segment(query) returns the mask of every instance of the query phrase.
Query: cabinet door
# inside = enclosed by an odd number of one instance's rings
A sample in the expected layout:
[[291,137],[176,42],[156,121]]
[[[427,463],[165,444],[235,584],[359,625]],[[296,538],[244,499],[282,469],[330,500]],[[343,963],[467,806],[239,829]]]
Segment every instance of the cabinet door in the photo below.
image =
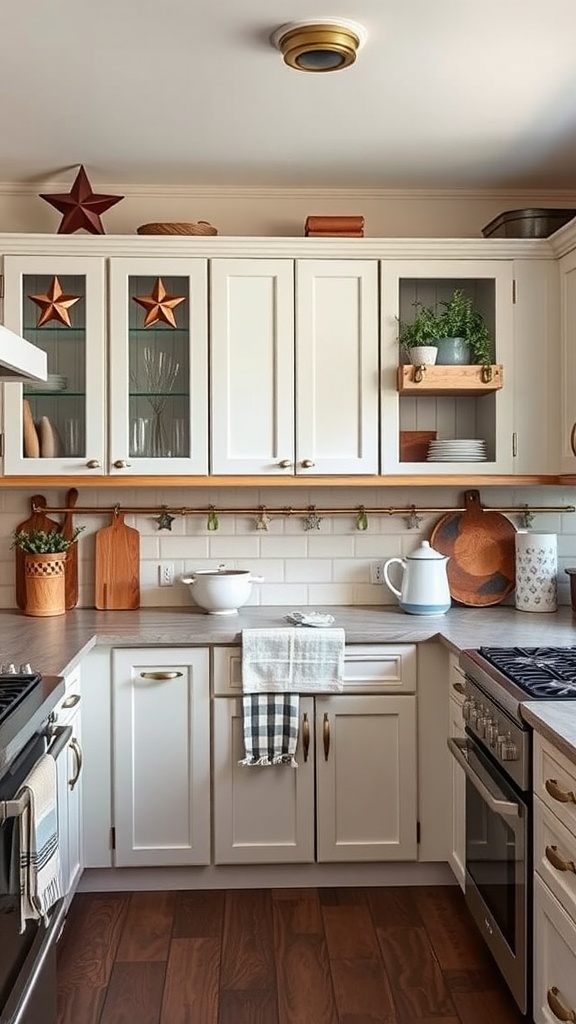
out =
[[378,416],[379,394],[378,361],[378,267],[375,261],[349,260],[298,260],[296,266],[296,473],[301,474],[376,474],[379,468],[378,449]]
[[158,475],[205,474],[208,470],[207,277],[207,261],[202,259],[142,259],[110,259],[110,473],[124,475],[141,473]]
[[[217,698],[213,700],[214,716],[214,859],[216,864],[248,864],[313,862],[314,858],[314,843],[313,698],[305,697],[300,700],[301,725],[296,755],[298,768],[287,765],[260,767],[245,767],[238,764],[243,755],[242,700],[233,698]],[[306,729],[310,732],[310,744],[306,751],[305,737]]]
[[215,259],[210,265],[211,355],[211,473],[216,474],[255,474],[289,476],[294,473],[294,266],[291,260]]
[[[461,888],[464,892],[465,874],[465,796],[466,792],[465,777],[463,770],[452,756],[450,760],[451,780],[451,840],[448,857],[450,865]],[[463,689],[463,680],[458,670],[453,667],[451,673],[451,684],[449,733],[451,737],[463,738],[465,734],[462,710],[464,698]]]
[[5,291],[4,314],[6,326],[47,352],[48,381],[6,385],[4,411],[5,449],[4,472],[15,475],[46,475],[75,474],[86,477],[102,474],[105,456],[105,338],[104,260],[93,257],[25,257],[7,256],[4,260]]
[[412,696],[336,696],[316,698],[317,843],[317,860],[322,861],[376,861],[417,859],[416,698]]
[[539,877],[535,874],[534,889],[534,995],[533,1016],[535,1024],[557,1024],[558,1020],[571,1021],[576,1020],[576,925]]
[[206,864],[210,862],[210,793],[209,656],[208,649],[114,650],[113,655],[113,794],[116,845],[115,866]]
[[59,835],[59,849],[63,895],[69,903],[72,899],[84,867],[83,851],[82,778],[81,707],[80,672],[78,668],[66,681],[66,693],[56,708],[54,724],[57,728],[66,727],[72,730],[65,749],[56,760],[57,772]]
[[572,474],[576,473],[576,250],[561,259],[559,263],[560,271],[561,361],[561,460],[560,469],[562,473]]
[[[514,373],[513,296],[513,261],[443,260],[434,261],[386,261],[381,264],[381,330],[382,390],[381,417],[382,473],[433,475],[452,473],[466,474],[509,473],[513,471],[513,403],[512,382]],[[453,390],[437,392],[424,379],[421,384],[422,392],[415,395],[398,391],[397,375],[401,355],[398,344],[398,321],[411,322],[414,318],[414,302],[433,307],[449,298],[457,287],[473,297],[489,328],[493,343],[493,363],[503,366],[504,387],[478,394],[466,384],[456,382]],[[447,462],[426,462],[426,451],[408,454],[400,442],[414,437],[414,432],[430,432],[438,439],[481,439],[485,441],[487,457],[485,461]],[[459,367],[444,367],[450,372],[457,378]]]

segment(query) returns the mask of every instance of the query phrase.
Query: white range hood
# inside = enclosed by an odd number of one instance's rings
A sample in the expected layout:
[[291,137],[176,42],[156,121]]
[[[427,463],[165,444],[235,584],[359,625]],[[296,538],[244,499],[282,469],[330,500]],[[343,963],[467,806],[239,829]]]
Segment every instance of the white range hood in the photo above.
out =
[[45,352],[22,337],[0,324],[0,381],[5,382],[45,381],[47,377],[47,357]]

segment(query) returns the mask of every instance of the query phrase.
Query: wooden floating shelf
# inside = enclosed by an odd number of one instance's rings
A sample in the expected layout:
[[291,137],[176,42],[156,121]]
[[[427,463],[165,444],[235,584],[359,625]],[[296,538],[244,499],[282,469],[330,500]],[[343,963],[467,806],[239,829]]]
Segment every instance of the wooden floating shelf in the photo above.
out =
[[[415,395],[419,394],[434,395],[463,395],[478,396],[492,393],[503,387],[503,365],[493,365],[486,367],[479,365],[428,365],[422,366],[405,365],[398,367],[397,390],[403,394]],[[483,379],[486,369],[490,371],[491,378],[488,382]]]

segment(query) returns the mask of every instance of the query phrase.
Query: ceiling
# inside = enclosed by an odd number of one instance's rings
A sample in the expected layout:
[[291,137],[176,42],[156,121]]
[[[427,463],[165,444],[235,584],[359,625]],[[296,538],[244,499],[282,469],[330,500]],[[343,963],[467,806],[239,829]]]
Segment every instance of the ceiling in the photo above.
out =
[[[0,45],[0,182],[26,185],[55,178],[72,182],[72,169],[83,163],[92,183],[233,187],[423,189],[576,188],[576,3],[572,0],[314,0],[275,0],[49,0],[12,0],[5,6]],[[329,74],[305,74],[287,68],[269,38],[282,23],[314,18],[344,17],[363,24],[369,36],[353,67]]]

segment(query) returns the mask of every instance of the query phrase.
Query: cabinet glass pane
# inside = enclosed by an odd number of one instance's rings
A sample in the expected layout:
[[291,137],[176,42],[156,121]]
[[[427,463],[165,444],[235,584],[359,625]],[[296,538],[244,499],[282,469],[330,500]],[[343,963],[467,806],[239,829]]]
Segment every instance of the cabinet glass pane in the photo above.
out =
[[157,458],[188,456],[190,449],[190,308],[189,279],[185,277],[168,277],[136,276],[129,279],[129,417],[130,425],[129,448],[130,456]]
[[[23,394],[29,405],[39,442],[41,459],[63,456],[83,456],[85,452],[86,414],[86,311],[85,306],[86,280],[84,275],[25,275],[23,279],[22,314],[23,336],[47,353],[48,378],[46,382],[31,382],[24,385]],[[25,435],[24,453],[27,457],[38,454]]]

